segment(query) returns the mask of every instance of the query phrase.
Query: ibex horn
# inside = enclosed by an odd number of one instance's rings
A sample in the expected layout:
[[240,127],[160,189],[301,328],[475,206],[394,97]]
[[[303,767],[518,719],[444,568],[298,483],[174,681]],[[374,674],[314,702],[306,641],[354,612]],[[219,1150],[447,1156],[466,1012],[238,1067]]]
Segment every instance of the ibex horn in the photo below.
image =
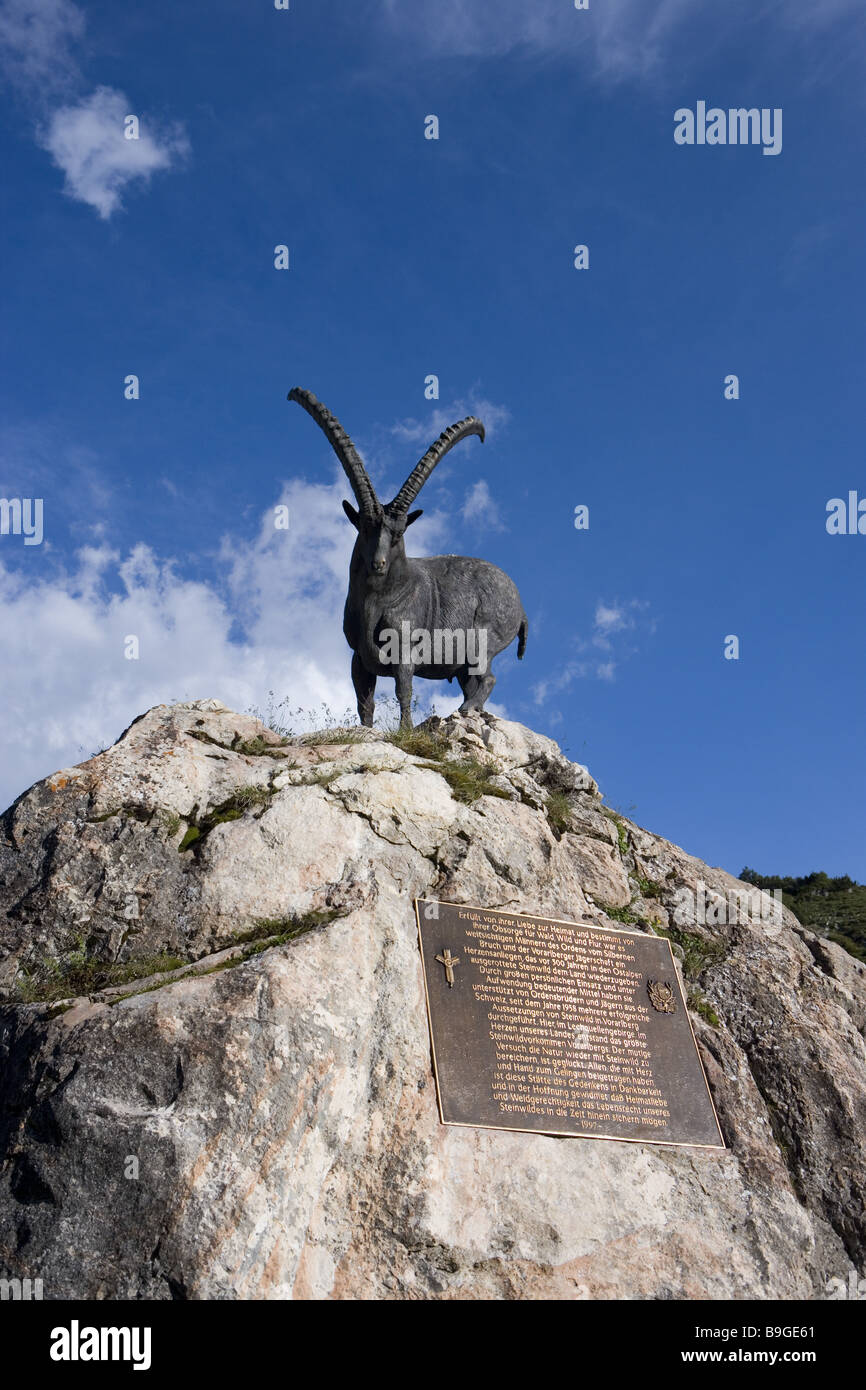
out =
[[402,487],[389,506],[390,512],[406,512],[435,467],[453,446],[470,435],[478,435],[483,443],[485,436],[484,424],[476,417],[472,416],[449,426],[428,450],[415,467]]
[[301,405],[325,433],[347,476],[362,513],[370,517],[374,517],[382,510],[362,461],[353,443],[335,416],[308,390],[296,387],[288,393],[287,399]]

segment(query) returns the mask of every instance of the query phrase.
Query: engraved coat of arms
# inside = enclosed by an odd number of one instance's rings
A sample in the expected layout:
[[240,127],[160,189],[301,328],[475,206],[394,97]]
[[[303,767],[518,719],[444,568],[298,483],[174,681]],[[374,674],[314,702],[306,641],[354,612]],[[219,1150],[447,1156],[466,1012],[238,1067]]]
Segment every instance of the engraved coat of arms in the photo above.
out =
[[647,990],[651,1004],[657,1011],[671,1014],[676,1011],[676,1001],[673,987],[670,981],[648,980]]

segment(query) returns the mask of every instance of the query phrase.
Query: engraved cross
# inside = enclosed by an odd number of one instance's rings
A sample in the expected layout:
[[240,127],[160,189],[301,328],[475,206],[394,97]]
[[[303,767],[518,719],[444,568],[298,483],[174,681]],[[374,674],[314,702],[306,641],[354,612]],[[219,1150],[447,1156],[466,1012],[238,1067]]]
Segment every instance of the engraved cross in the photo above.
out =
[[450,948],[445,947],[444,952],[435,957],[436,961],[442,963],[445,969],[446,979],[449,987],[453,987],[454,983],[454,966],[459,963],[459,958],[451,955]]

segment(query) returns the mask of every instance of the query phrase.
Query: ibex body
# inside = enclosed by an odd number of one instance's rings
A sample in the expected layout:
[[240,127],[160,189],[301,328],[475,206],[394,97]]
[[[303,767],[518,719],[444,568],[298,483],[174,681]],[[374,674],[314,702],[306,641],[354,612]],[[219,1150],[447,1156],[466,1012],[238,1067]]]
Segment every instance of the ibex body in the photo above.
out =
[[524,655],[528,623],[516,585],[499,567],[480,559],[451,555],[412,559],[405,554],[404,532],[422,513],[408,509],[439,460],[459,441],[474,433],[484,439],[484,425],[472,416],[447,429],[424,455],[394,499],[386,505],[380,504],[356,449],[335,418],[310,392],[294,387],[288,397],[302,405],[325,432],[346,473],[358,503],[358,510],[345,501],[343,507],[358,533],[351,560],[349,586],[344,613],[344,634],[353,652],[352,675],[362,725],[373,726],[375,683],[380,676],[394,677],[403,727],[410,726],[413,676],[436,680],[457,680],[465,696],[459,712],[482,709],[495,684],[488,661],[518,637],[518,658]]

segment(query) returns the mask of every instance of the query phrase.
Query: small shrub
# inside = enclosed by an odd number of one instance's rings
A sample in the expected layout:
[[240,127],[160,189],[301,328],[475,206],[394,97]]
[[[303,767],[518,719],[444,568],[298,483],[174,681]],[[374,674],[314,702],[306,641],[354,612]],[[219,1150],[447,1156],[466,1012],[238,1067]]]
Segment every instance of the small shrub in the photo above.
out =
[[707,968],[719,963],[725,958],[727,951],[724,944],[706,939],[696,933],[687,932],[677,927],[665,928],[658,926],[654,928],[656,933],[671,940],[680,947],[683,953],[682,971],[687,979],[696,980]]
[[641,895],[644,899],[657,898],[661,898],[663,894],[663,886],[657,882],[643,878],[637,876],[636,884]]
[[569,828],[571,807],[567,795],[560,791],[553,791],[546,799],[545,806],[547,818],[553,830],[559,835],[563,833]]

